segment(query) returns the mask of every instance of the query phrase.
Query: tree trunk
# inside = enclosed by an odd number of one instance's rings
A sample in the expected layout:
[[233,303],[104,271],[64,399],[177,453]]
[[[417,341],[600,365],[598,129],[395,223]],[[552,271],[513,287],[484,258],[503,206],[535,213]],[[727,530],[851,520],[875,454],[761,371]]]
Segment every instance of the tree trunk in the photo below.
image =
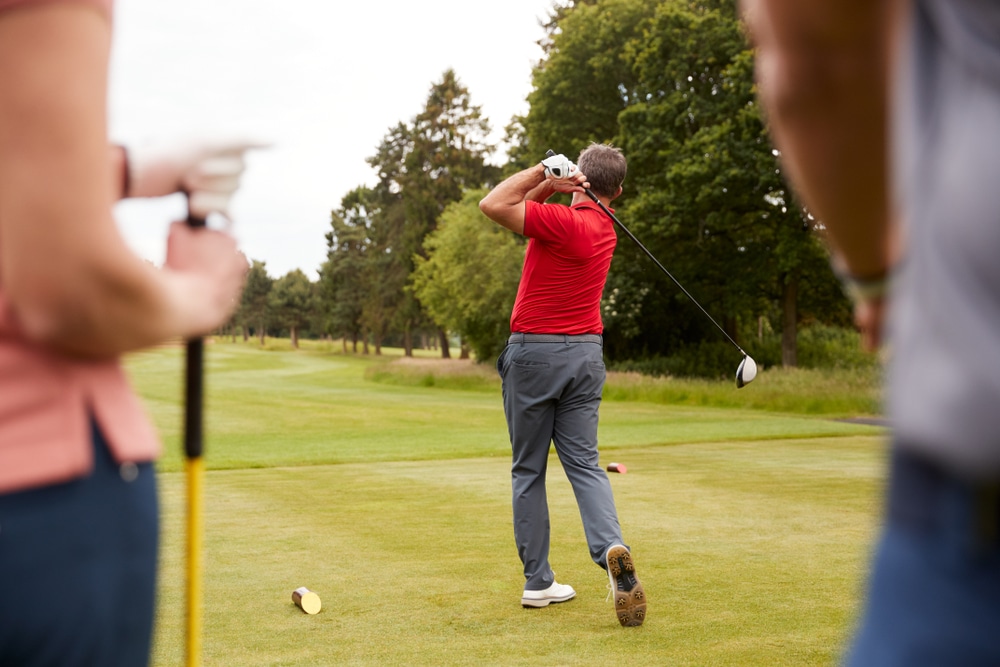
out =
[[404,330],[403,340],[404,346],[404,356],[409,357],[413,357],[413,352],[412,335],[411,330],[409,325],[407,325]]
[[299,345],[298,346],[297,326],[290,326],[290,336],[293,349],[298,349]]
[[783,289],[782,302],[782,365],[787,368],[797,366],[797,310],[798,276],[797,272],[786,276]]
[[449,345],[447,333],[443,330],[439,330],[439,339],[441,347],[441,359],[449,359],[451,358]]
[[374,338],[375,355],[380,357],[381,353],[381,345],[382,337],[377,334]]
[[242,328],[243,334],[243,341],[246,342],[249,340],[249,326],[245,324],[244,324]]
[[260,346],[264,346],[265,343],[266,329],[262,321],[259,332],[260,336]]
[[735,316],[727,315],[723,317],[723,330],[738,343],[739,341],[739,335],[738,331],[737,320]]
[[470,357],[470,348],[463,339],[460,346],[460,359],[464,360],[468,360]]

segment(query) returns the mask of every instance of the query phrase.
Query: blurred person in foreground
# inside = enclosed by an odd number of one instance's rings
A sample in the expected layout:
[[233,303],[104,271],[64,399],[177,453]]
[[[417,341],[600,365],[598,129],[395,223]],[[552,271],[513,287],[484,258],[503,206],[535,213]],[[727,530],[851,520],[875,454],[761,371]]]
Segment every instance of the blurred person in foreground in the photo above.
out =
[[161,446],[121,368],[120,355],[146,347],[205,334],[224,322],[237,302],[248,265],[229,234],[175,223],[169,231],[166,265],[160,271],[128,250],[112,218],[112,203],[123,196],[155,196],[186,190],[193,213],[225,212],[242,170],[244,144],[175,145],[163,151],[127,152],[108,144],[106,108],[111,23],[111,0],[0,0],[0,533],[0,666],[70,665],[134,666],[148,663],[153,623],[159,512],[152,464]]
[[869,347],[880,345],[884,312],[890,354],[887,382],[887,406],[893,433],[885,522],[874,560],[864,614],[846,661],[852,665],[1000,665],[1000,259],[1000,4],[992,0],[743,0],[744,14],[757,47],[757,76],[776,145],[803,201],[827,228],[835,263],[856,302],[856,318]]
[[[606,205],[621,194],[627,161],[617,148],[593,143],[579,155],[579,168],[560,154],[504,180],[480,202],[481,211],[494,222],[529,239],[521,279],[511,318],[511,335],[497,362],[512,449],[513,512],[515,540],[526,580],[521,602],[524,607],[543,607],[572,599],[576,592],[571,586],[557,583],[549,562],[549,519],[545,482],[549,450],[552,442],[574,491],[592,560],[608,572],[617,618],[622,626],[641,626],[646,616],[646,600],[629,548],[624,544],[609,479],[600,465],[597,444],[598,411],[605,379],[600,301],[617,239],[612,220],[584,193],[587,187]],[[573,194],[570,206],[545,202],[556,192]]]

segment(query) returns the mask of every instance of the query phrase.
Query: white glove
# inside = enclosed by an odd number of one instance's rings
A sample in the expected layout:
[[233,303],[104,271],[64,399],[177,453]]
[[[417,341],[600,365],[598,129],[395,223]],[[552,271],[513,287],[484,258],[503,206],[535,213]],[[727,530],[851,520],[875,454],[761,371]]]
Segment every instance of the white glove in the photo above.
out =
[[244,153],[250,149],[267,147],[263,143],[245,140],[220,140],[200,141],[187,139],[166,143],[145,145],[127,148],[129,179],[128,197],[157,197],[185,191],[189,197],[189,210],[192,216],[204,219],[209,213],[217,212],[227,216],[231,198],[239,186],[240,178],[245,168]]
[[552,180],[565,180],[577,173],[577,166],[561,154],[546,157],[541,163],[545,168],[545,173],[546,177]]

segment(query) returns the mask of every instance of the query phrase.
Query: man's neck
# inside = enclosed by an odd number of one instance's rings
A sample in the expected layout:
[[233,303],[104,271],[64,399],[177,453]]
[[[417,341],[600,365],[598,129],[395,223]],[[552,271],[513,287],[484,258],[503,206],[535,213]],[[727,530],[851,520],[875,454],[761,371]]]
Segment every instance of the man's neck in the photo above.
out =
[[[573,195],[571,202],[571,206],[575,206],[579,204],[593,201],[589,196],[584,193],[576,192]],[[598,199],[604,206],[609,207],[611,200],[599,195],[596,195]]]

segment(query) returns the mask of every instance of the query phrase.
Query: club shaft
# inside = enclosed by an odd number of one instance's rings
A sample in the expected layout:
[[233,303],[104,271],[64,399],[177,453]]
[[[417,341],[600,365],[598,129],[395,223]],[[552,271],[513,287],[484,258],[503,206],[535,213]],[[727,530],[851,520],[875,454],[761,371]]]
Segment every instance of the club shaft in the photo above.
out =
[[187,513],[187,537],[186,554],[187,558],[186,581],[186,608],[185,623],[186,631],[185,654],[185,666],[190,667],[199,667],[201,663],[201,641],[203,582],[203,545],[204,539],[203,496],[204,463],[201,457],[186,459],[187,483],[186,509]]
[[[202,596],[203,592],[202,568],[204,530],[202,505],[204,466],[203,457],[203,417],[204,343],[200,337],[188,341],[186,351],[184,438],[187,479],[187,560],[186,583],[186,667],[199,667],[201,663]],[[194,227],[205,227],[206,221],[188,214],[187,225]]]
[[683,286],[663,265],[611,211],[589,188],[585,188],[586,193],[619,227],[664,273],[701,311],[744,356],[748,355],[736,342]]

